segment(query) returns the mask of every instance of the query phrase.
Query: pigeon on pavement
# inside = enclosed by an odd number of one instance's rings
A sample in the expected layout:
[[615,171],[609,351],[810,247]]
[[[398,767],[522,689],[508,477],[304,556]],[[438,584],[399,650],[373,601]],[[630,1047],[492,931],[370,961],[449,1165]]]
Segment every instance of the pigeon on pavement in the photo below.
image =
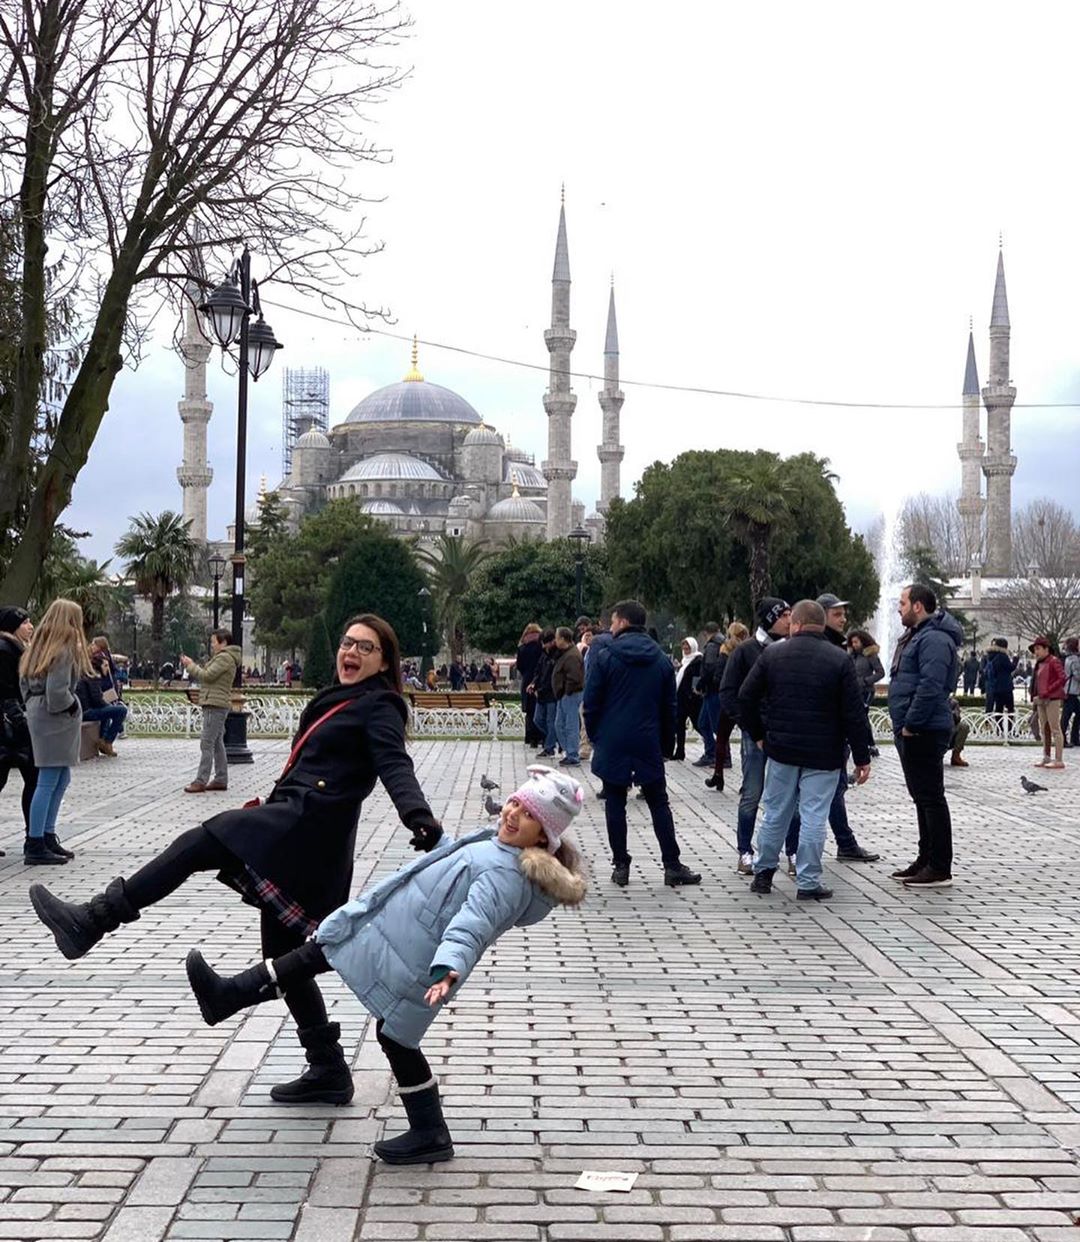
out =
[[492,816],[500,815],[502,808],[501,804],[496,801],[489,794],[485,797],[484,806],[486,813]]
[[488,791],[499,788],[499,784],[491,780],[490,780],[486,774],[482,774],[480,781],[480,785],[483,790]]
[[1040,791],[1044,792],[1047,791],[1047,787],[1042,786],[1030,780],[1025,776],[1022,775],[1020,779],[1022,787],[1027,794],[1032,795]]

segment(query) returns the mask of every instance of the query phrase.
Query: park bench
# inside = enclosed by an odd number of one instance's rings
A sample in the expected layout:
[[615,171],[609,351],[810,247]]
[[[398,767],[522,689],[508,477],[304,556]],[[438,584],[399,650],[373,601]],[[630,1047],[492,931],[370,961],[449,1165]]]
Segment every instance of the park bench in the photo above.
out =
[[97,744],[101,735],[99,721],[95,720],[81,722],[80,739],[80,762],[85,762],[98,756]]
[[445,691],[429,692],[413,691],[408,694],[414,708],[425,709],[435,709],[452,708],[468,710],[485,710],[489,707],[488,697],[484,692],[456,691]]

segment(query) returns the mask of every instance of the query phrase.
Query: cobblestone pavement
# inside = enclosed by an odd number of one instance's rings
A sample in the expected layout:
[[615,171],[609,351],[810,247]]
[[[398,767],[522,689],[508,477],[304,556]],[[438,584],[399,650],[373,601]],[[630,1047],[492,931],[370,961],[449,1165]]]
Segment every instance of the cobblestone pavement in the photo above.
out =
[[[913,820],[893,752],[884,750],[871,784],[848,799],[859,839],[885,856],[876,866],[828,864],[837,899],[827,905],[795,904],[791,883],[780,876],[772,898],[754,897],[734,871],[734,795],[706,792],[699,768],[669,767],[684,858],[705,872],[700,890],[664,889],[643,803],[631,802],[632,885],[621,891],[608,882],[601,802],[588,801],[578,834],[594,864],[595,886],[585,906],[503,939],[424,1044],[442,1082],[458,1158],[435,1169],[392,1169],[369,1160],[369,1143],[401,1120],[369,1021],[333,975],[326,989],[356,1068],[357,1097],[350,1108],[287,1109],[270,1104],[269,1084],[298,1071],[299,1051],[279,1001],[212,1029],[201,1024],[183,975],[183,955],[194,943],[228,970],[258,957],[255,915],[209,876],[200,878],[74,963],[64,962],[30,912],[20,854],[16,787],[0,795],[0,935],[0,1239],[293,1239],[298,1242],[394,1239],[817,1242],[1076,1242],[1080,1237],[1080,989],[1077,985],[1080,769],[1038,777],[1051,791],[1027,798],[1018,787],[1033,751],[970,748],[971,768],[946,772],[956,824],[957,884],[952,890],[910,894],[887,877],[912,856]],[[195,767],[197,743],[143,740],[76,770],[60,826],[79,858],[46,876],[62,895],[86,895],[136,866],[199,816],[265,790],[286,754],[286,743],[256,742],[256,765],[234,770],[230,793],[193,798],[178,792]],[[421,781],[451,831],[482,822],[478,777],[485,771],[511,792],[531,752],[511,743],[428,742],[414,746]],[[382,792],[369,803],[358,841],[357,884],[413,856]],[[590,1194],[572,1188],[581,1169],[637,1171],[630,1194]]]

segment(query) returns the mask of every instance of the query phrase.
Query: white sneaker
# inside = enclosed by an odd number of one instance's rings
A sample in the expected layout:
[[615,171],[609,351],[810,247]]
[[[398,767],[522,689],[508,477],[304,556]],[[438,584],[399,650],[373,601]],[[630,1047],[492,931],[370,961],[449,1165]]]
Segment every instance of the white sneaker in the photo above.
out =
[[737,867],[737,873],[742,874],[749,875],[753,874],[753,853],[743,853],[740,857]]

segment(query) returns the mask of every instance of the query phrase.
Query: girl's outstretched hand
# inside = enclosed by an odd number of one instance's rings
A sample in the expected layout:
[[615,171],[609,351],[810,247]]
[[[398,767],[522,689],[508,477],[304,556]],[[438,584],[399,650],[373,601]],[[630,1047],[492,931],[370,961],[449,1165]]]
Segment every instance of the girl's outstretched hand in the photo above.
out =
[[442,1002],[446,997],[459,977],[458,972],[450,971],[444,978],[430,987],[425,994],[425,1002],[432,1007]]

